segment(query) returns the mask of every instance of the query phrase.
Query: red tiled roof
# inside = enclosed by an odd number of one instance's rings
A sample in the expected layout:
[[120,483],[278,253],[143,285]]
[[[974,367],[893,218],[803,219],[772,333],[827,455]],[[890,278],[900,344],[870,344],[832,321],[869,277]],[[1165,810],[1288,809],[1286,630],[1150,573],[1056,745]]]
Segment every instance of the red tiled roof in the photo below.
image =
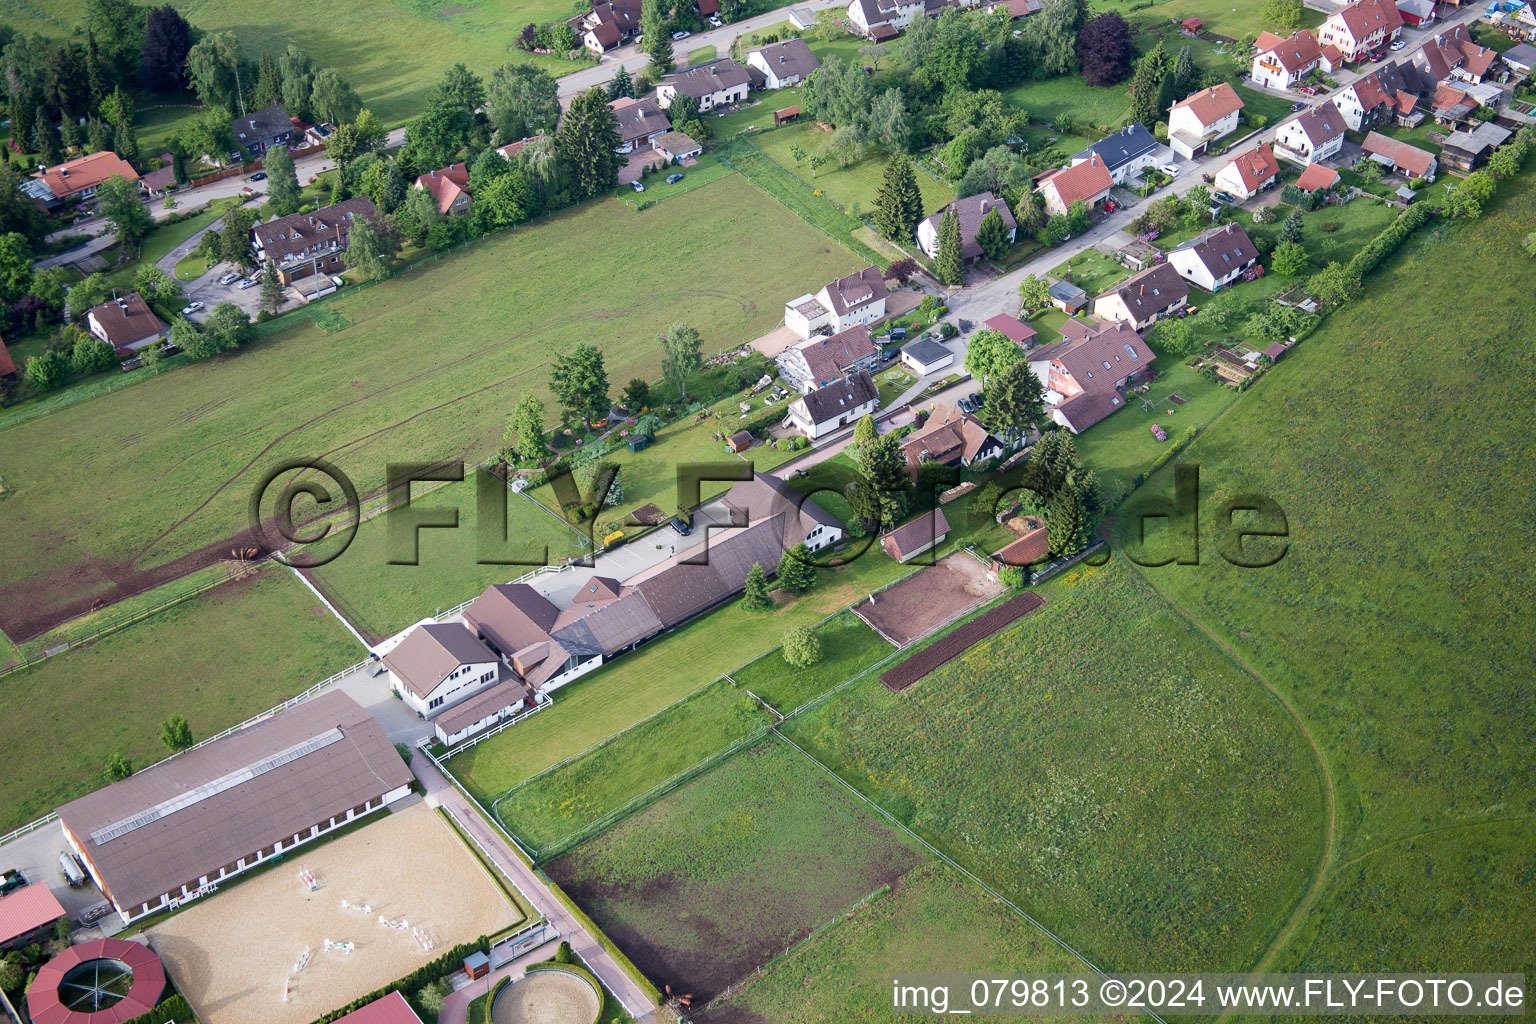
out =
[[423,1024],[399,991],[393,991],[336,1020],[336,1024]]
[[1243,102],[1229,83],[1223,82],[1211,87],[1197,92],[1174,104],[1169,110],[1187,106],[1203,126],[1211,126],[1226,116],[1239,110],[1244,106]]
[[[156,954],[141,943],[112,938],[93,940],[71,947],[40,968],[26,993],[28,1013],[34,1024],[75,1024],[85,1020],[95,1024],[119,1024],[150,1012],[158,1002],[165,989],[166,977],[163,964]],[[61,1000],[59,989],[69,971],[82,964],[99,959],[113,959],[126,965],[132,973],[132,979],[126,994],[112,1006],[88,1014],[67,1008]]]
[[1230,162],[1236,168],[1246,190],[1251,193],[1256,190],[1267,180],[1274,177],[1278,170],[1278,164],[1268,143],[1263,143],[1255,149],[1239,155]]
[[1368,155],[1380,155],[1392,161],[1394,167],[1408,171],[1416,177],[1428,174],[1435,160],[1434,154],[1373,131],[1369,133],[1361,144],[1362,152]]
[[466,165],[461,162],[418,176],[415,182],[416,186],[430,192],[436,200],[439,213],[447,214],[461,195],[468,195],[468,173]]
[[139,181],[139,176],[129,164],[112,151],[102,151],[56,165],[41,172],[37,172],[32,176],[41,178],[56,197],[63,198],[91,187],[97,186],[114,175],[119,175],[131,182]]
[[1336,67],[1343,62],[1344,56],[1341,50],[1335,45],[1331,43],[1324,46],[1320,52],[1320,56],[1327,61],[1330,66]]
[[0,377],[10,376],[17,373],[17,369],[8,351],[3,339],[0,339]]
[[1016,539],[992,555],[994,562],[1013,567],[1025,567],[1045,557],[1049,552],[1048,532],[1043,522],[1033,517],[1026,517],[1026,521],[1032,526],[1031,530]]
[[1203,22],[1200,18],[1192,17],[1187,17],[1181,23],[1183,28],[1192,32],[1197,32],[1203,27]]
[[1267,32],[1261,33],[1255,44],[1255,52],[1261,54],[1269,53],[1289,73],[1297,73],[1316,61],[1321,54],[1316,38],[1309,30],[1302,30],[1283,38]]
[[0,898],[0,943],[4,943],[52,923],[66,913],[45,883],[35,882]]
[[984,327],[1000,332],[1018,345],[1026,345],[1037,336],[1038,332],[1028,325],[1011,316],[1003,315],[998,315],[984,321]]
[[1063,206],[1070,207],[1072,203],[1081,200],[1086,201],[1110,190],[1113,186],[1113,180],[1102,159],[1095,152],[1085,161],[1055,172],[1042,178],[1040,188],[1051,184],[1059,196]]
[[1339,21],[1355,41],[1361,41],[1377,31],[1391,32],[1403,25],[1401,13],[1391,0],[1355,0],[1334,13],[1328,21]]
[[1337,171],[1318,164],[1308,164],[1296,181],[1296,185],[1304,191],[1313,191],[1332,187],[1340,179]]

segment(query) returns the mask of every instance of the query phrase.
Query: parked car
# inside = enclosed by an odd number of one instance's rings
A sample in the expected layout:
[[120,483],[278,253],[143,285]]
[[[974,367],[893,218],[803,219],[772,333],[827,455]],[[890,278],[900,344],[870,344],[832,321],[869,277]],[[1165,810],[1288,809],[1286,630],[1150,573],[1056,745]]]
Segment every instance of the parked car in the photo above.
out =
[[218,279],[218,283],[222,285],[227,285],[239,280],[241,275],[231,272],[223,275]]
[[237,287],[241,290],[247,290],[258,285],[261,282],[256,278],[252,277],[241,280]]
[[684,173],[678,172],[670,175],[665,179],[666,183],[671,184],[676,184],[684,179]]
[[1298,101],[1291,104],[1291,111],[1294,112],[1300,111],[1305,108],[1305,104]]
[[260,191],[249,186],[244,186],[240,191],[241,196],[248,199],[260,195]]
[[199,301],[193,301],[180,310],[181,315],[188,316],[202,309],[204,304]]
[[677,41],[690,37],[691,32],[687,31],[677,31],[672,34],[672,40]]
[[712,27],[719,28],[723,26],[723,22],[718,15],[711,15],[709,19],[709,23]]
[[645,191],[645,186],[638,180],[630,181],[630,186],[634,192],[641,193]]
[[1306,95],[1312,96],[1317,94],[1317,89],[1312,86],[1303,84],[1294,86],[1296,90]]
[[1157,170],[1171,178],[1177,178],[1182,171],[1175,165],[1170,163],[1158,166]]
[[268,179],[267,178],[267,174],[263,171],[259,171],[251,175],[250,180],[254,182]]
[[691,534],[691,527],[680,518],[672,518],[670,525],[673,530],[682,536],[687,536]]
[[974,412],[975,406],[971,396],[962,396],[957,403],[960,411],[968,414]]
[[1391,43],[1389,49],[1393,51],[1398,51],[1405,48],[1407,44],[1404,40],[1399,39]]
[[1231,205],[1236,204],[1237,200],[1231,195],[1223,190],[1217,190],[1212,193],[1212,198],[1216,201],[1225,204]]

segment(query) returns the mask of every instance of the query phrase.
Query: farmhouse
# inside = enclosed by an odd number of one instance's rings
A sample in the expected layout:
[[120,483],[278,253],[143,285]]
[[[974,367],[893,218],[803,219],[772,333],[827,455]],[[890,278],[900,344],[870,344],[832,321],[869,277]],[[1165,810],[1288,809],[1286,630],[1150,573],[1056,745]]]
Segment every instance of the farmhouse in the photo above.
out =
[[728,58],[724,58],[668,75],[656,86],[655,94],[659,105],[663,110],[669,107],[674,96],[680,91],[694,97],[698,102],[701,113],[717,107],[746,100],[750,86],[750,77],[745,68]]
[[278,269],[280,282],[286,285],[315,273],[329,273],[340,269],[348,243],[351,225],[356,217],[377,218],[377,212],[371,199],[366,196],[360,196],[307,213],[295,213],[255,225],[252,230],[254,254],[258,265],[270,258]]
[[1278,181],[1279,166],[1270,144],[1262,143],[1254,149],[1238,155],[1217,172],[1214,179],[1216,185],[1240,200],[1246,200],[1275,185]]
[[1166,263],[1153,266],[1130,277],[1111,290],[1094,299],[1094,315],[1100,319],[1127,323],[1135,330],[1143,330],[1161,318],[1176,312],[1187,304],[1188,286],[1172,266]]
[[1209,230],[1170,251],[1166,260],[1183,278],[1213,293],[1240,277],[1245,270],[1257,263],[1258,253],[1245,231],[1234,221]]
[[803,340],[820,331],[839,332],[859,324],[871,324],[885,317],[888,292],[880,267],[870,266],[854,274],[836,280],[823,287],[818,293],[802,295],[786,303],[784,323]]
[[32,943],[39,943],[51,939],[55,924],[67,914],[45,882],[33,882],[0,898],[0,951],[21,948]]
[[958,218],[963,260],[969,264],[982,258],[983,252],[976,238],[980,223],[987,213],[996,210],[1006,226],[1008,242],[1012,243],[1016,238],[1017,225],[1007,202],[991,193],[982,193],[953,201],[942,210],[919,223],[916,233],[919,248],[932,259],[938,256],[938,228],[944,214],[953,208]]
[[1140,122],[1135,122],[1093,144],[1073,157],[1073,164],[1086,162],[1096,155],[1103,160],[1115,184],[1124,184],[1144,170],[1157,164],[1166,150]]
[[1102,158],[1095,153],[1086,160],[1040,177],[1037,189],[1043,196],[1047,212],[1053,215],[1066,215],[1074,202],[1081,200],[1091,211],[1108,199],[1115,183]]
[[905,563],[926,552],[933,550],[947,538],[951,528],[941,508],[936,508],[930,511],[922,513],[881,537],[881,544],[886,553],[898,562]]
[[680,162],[697,157],[702,151],[703,146],[685,133],[674,131],[668,131],[663,133],[654,140],[653,146],[658,155],[668,162]]
[[1238,125],[1240,112],[1244,105],[1230,84],[1224,82],[1196,92],[1170,107],[1168,120],[1169,142],[1175,154],[1185,158],[1193,158],[1204,153],[1212,142],[1234,131]]
[[953,364],[955,358],[953,353],[943,345],[931,339],[921,339],[903,347],[900,361],[921,378]]
[[436,201],[439,213],[443,215],[463,215],[469,211],[471,198],[468,188],[468,171],[466,165],[462,162],[418,176],[414,186],[430,193]]
[[412,776],[375,718],[344,693],[333,689],[219,740],[189,750],[57,809],[64,837],[125,923],[211,893],[223,882],[409,795]]
[[1318,67],[1321,59],[1321,47],[1311,30],[1300,30],[1287,37],[1280,37],[1268,32],[1261,32],[1255,42],[1253,60],[1250,71],[1252,79],[1258,84],[1276,89],[1284,90],[1305,78]]
[[1311,107],[1284,123],[1278,128],[1272,150],[1276,157],[1303,166],[1335,156],[1343,147],[1346,126],[1344,116],[1331,101]]
[[1403,27],[1403,17],[1392,0],[1353,0],[1328,17],[1318,30],[1317,37],[1320,44],[1337,46],[1347,61],[1359,61],[1371,52],[1398,38]]
[[778,89],[798,84],[820,65],[803,39],[796,37],[748,52],[747,61],[749,71],[756,69],[763,77],[765,88]]
[[671,131],[670,123],[652,94],[639,99],[624,97],[612,100],[609,105],[614,110],[621,142],[616,151],[622,153],[640,152],[652,148],[657,139]]
[[1499,56],[1493,49],[1474,43],[1464,25],[1458,24],[1432,37],[1413,55],[1412,62],[1438,82],[1457,80],[1480,83],[1498,66]]
[[813,441],[850,425],[865,415],[873,412],[878,406],[878,390],[867,370],[860,370],[848,378],[814,390],[791,403],[785,423]]
[[232,119],[231,127],[236,143],[257,156],[278,145],[289,146],[296,133],[295,124],[281,105],[272,105],[261,110]]
[[1372,160],[1385,166],[1389,171],[1399,173],[1409,178],[1422,177],[1430,181],[1434,180],[1438,162],[1434,154],[1372,131],[1366,137],[1361,145],[1362,152]]
[[111,177],[120,176],[129,182],[139,182],[139,175],[127,162],[111,151],[103,151],[70,160],[34,173],[29,181],[23,184],[22,191],[51,210],[67,202],[79,202],[94,196],[101,184]]
[[973,416],[947,404],[938,404],[922,428],[902,442],[902,452],[913,474],[923,462],[934,462],[951,466],[966,466],[1000,456],[1004,450],[1004,444]]
[[1079,433],[1125,406],[1121,390],[1152,362],[1154,356],[1137,333],[1124,323],[1115,322],[1099,329],[1071,320],[1063,332],[1073,327],[1073,336],[1030,354],[1029,361],[1031,369],[1041,381],[1052,420],[1075,433]]
[[986,320],[983,324],[985,328],[997,331],[1003,334],[1021,348],[1026,349],[1035,343],[1038,333],[1034,328],[1013,317],[1005,315],[997,315]]
[[163,339],[166,335],[167,327],[150,309],[137,292],[90,308],[86,315],[86,325],[89,333],[112,346],[117,353],[124,356]]
[[416,627],[382,659],[389,672],[390,686],[406,703],[423,716],[429,718],[489,687],[497,681],[496,658],[462,623],[431,623]]
[[878,360],[879,350],[874,344],[865,325],[857,324],[828,337],[815,337],[799,343],[784,351],[776,360],[780,373],[804,395],[858,371],[872,369]]
[[1443,144],[1440,159],[1445,165],[1466,172],[1470,172],[1485,163],[1492,152],[1509,140],[1513,132],[1492,122],[1480,122],[1470,131],[1458,130],[1448,135]]

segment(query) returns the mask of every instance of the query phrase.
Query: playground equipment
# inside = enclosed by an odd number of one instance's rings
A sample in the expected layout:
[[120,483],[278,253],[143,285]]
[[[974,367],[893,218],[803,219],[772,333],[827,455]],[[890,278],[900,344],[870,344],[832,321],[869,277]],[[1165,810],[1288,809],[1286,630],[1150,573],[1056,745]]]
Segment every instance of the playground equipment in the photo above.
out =
[[299,974],[308,964],[311,954],[310,948],[306,945],[300,957],[293,967],[292,972],[295,975]]
[[282,1000],[285,1004],[289,1002],[290,988],[290,979],[285,978],[283,983]]
[[319,887],[314,875],[305,868],[301,867],[298,873],[299,879],[308,891],[317,891]]
[[355,950],[355,943],[349,941],[343,942],[334,942],[328,938],[324,940],[324,948],[326,952],[339,951],[345,954],[349,955]]

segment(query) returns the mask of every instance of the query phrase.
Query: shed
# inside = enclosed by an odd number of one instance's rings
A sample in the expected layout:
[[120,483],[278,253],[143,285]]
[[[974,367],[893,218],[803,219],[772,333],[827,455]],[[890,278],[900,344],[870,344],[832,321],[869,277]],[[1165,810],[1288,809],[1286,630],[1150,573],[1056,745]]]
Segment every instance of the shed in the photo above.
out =
[[1396,195],[1405,205],[1411,203],[1416,197],[1416,192],[1407,186],[1401,186],[1396,189]]
[[921,377],[927,375],[954,363],[954,355],[943,345],[930,339],[921,339],[904,347],[901,354],[901,362]]
[[50,938],[55,924],[66,912],[45,883],[35,882],[0,898],[0,949],[18,948]]
[[945,540],[951,528],[942,509],[935,509],[914,518],[881,538],[882,547],[890,557],[902,563],[907,562],[919,555],[935,548]]
[[1071,282],[1061,281],[1055,281],[1049,287],[1049,291],[1053,304],[1071,316],[1086,309],[1088,305],[1088,296],[1084,290]]
[[1012,316],[1004,315],[997,315],[984,321],[984,327],[1002,333],[1021,348],[1028,348],[1034,343],[1038,333],[1034,328]]
[[784,108],[775,111],[774,116],[774,123],[776,127],[797,121],[800,114],[800,109],[798,105]]
[[484,978],[489,974],[490,968],[489,957],[484,952],[476,951],[463,959],[463,966],[465,974],[472,980]]
[[1182,20],[1180,24],[1182,32],[1192,35],[1197,35],[1201,30],[1203,26],[1202,19],[1195,17],[1189,17]]
[[745,451],[750,447],[753,441],[753,436],[749,430],[741,430],[729,436],[727,443],[731,452],[738,453]]

